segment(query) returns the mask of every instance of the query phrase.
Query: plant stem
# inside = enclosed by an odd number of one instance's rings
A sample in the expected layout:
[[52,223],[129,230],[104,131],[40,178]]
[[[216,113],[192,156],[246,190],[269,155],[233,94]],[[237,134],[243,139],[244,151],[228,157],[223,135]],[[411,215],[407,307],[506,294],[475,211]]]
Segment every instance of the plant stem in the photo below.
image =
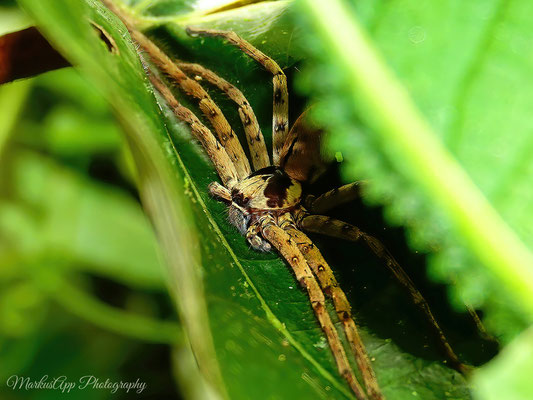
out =
[[393,75],[349,9],[339,0],[322,1],[304,0],[304,5],[322,39],[333,54],[332,58],[345,73],[353,90],[352,100],[354,108],[363,102],[367,110],[361,116],[374,130],[379,139],[402,156],[400,170],[416,185],[424,190],[428,198],[443,209],[463,242],[499,280],[517,301],[518,305],[533,319],[533,255],[491,205],[458,162],[441,143],[412,101],[404,87]]

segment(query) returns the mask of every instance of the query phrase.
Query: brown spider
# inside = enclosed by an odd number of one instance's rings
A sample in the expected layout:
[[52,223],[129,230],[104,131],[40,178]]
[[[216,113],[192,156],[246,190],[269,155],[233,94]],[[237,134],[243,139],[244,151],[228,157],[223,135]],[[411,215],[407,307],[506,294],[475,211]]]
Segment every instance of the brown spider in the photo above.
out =
[[[273,75],[273,151],[271,164],[261,130],[253,111],[243,94],[234,86],[201,65],[173,61],[151,41],[136,29],[134,23],[106,0],[110,9],[122,19],[133,38],[152,60],[184,93],[197,101],[200,109],[212,126],[217,137],[190,110],[179,103],[167,85],[151,71],[150,80],[179,119],[189,124],[192,134],[202,145],[212,162],[223,184],[214,182],[209,186],[210,194],[228,205],[229,220],[249,242],[253,248],[262,251],[269,251],[274,247],[291,267],[299,283],[307,290],[313,310],[329,344],[340,374],[347,382],[358,399],[383,399],[371,364],[351,314],[351,307],[322,254],[303,231],[319,233],[352,241],[363,240],[377,256],[383,259],[386,265],[410,294],[414,302],[424,313],[441,343],[445,354],[453,367],[463,372],[467,369],[458,359],[433,315],[426,301],[402,268],[380,241],[347,223],[321,215],[336,206],[354,199],[357,195],[357,183],[346,185],[317,197],[303,194],[302,183],[314,179],[321,171],[322,162],[319,155],[320,131],[312,126],[303,113],[289,131],[288,114],[288,93],[286,76],[277,63],[233,32],[207,30],[189,27],[187,31],[191,35],[214,36],[223,38],[246,53]],[[191,77],[206,81],[221,90],[237,104],[247,139],[252,161],[253,171],[240,143],[222,112],[199,83]],[[331,298],[336,312],[355,357],[364,382],[364,388],[359,384],[349,363],[343,346],[326,307],[325,294]]]

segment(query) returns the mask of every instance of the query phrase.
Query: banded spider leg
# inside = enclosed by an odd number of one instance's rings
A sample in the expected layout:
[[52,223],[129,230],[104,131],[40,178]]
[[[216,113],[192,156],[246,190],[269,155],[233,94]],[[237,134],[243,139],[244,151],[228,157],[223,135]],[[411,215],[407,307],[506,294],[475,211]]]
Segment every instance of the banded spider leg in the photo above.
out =
[[277,166],[280,165],[280,156],[287,136],[289,131],[288,106],[288,95],[287,80],[285,74],[276,62],[240,37],[235,32],[227,31],[201,29],[194,27],[188,27],[187,32],[192,35],[220,37],[226,40],[231,44],[239,48],[262,66],[273,75],[273,112],[272,131],[273,153],[273,164]]
[[[426,300],[417,288],[409,276],[380,240],[362,231],[355,226],[342,221],[317,213],[324,213],[336,207],[357,197],[360,183],[352,183],[327,192],[318,197],[310,196],[304,201],[309,210],[298,215],[297,222],[298,228],[308,232],[320,234],[355,242],[362,240],[375,255],[382,260],[398,282],[404,287],[414,303],[424,315],[437,339],[446,357],[453,368],[464,374],[470,373],[471,367],[462,363],[453,350],[439,324],[433,314]],[[473,317],[477,325],[482,327],[482,323]]]

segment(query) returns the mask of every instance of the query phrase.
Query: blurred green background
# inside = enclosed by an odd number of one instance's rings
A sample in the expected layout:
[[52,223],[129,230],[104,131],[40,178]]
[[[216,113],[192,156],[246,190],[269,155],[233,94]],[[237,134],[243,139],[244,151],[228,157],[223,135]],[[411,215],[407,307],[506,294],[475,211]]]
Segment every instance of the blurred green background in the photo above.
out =
[[[28,398],[29,392],[6,389],[5,383],[10,375],[38,377],[68,375],[70,379],[90,374],[105,380],[134,382],[137,378],[149,383],[141,398],[177,397],[177,391],[173,378],[168,344],[180,338],[175,315],[169,300],[151,226],[141,209],[135,187],[135,178],[128,151],[105,101],[74,69],[64,69],[0,87],[0,183],[0,382],[0,398],[5,399]],[[76,398],[110,398],[109,390],[77,391]],[[40,399],[56,398],[56,391],[31,391],[31,398]],[[116,397],[126,396],[120,390]]]

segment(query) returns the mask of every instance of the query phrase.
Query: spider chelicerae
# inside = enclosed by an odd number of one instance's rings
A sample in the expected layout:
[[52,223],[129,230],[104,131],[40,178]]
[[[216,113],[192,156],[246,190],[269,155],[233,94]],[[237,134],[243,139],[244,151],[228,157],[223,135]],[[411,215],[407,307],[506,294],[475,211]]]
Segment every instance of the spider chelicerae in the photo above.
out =
[[[233,85],[201,65],[172,60],[149,39],[135,28],[135,23],[106,0],[106,5],[121,18],[134,40],[156,66],[188,96],[197,101],[199,108],[212,127],[217,136],[189,109],[180,104],[169,88],[156,73],[148,68],[150,80],[177,117],[189,125],[192,135],[200,142],[213,164],[222,182],[213,182],[209,187],[210,194],[227,204],[230,221],[256,250],[263,251],[277,250],[291,268],[298,281],[306,290],[316,317],[326,337],[340,374],[346,381],[358,399],[383,399],[375,374],[351,313],[351,307],[343,291],[338,284],[330,267],[318,249],[304,231],[322,234],[351,241],[363,241],[380,258],[409,293],[428,320],[441,345],[450,365],[462,372],[466,372],[468,368],[459,361],[424,298],[395,259],[379,240],[363,232],[355,226],[323,215],[332,208],[355,199],[358,194],[358,183],[351,183],[318,196],[306,195],[301,184],[313,179],[321,172],[320,145],[321,131],[312,124],[304,111],[289,130],[288,111],[288,92],[286,76],[276,62],[233,32],[202,29],[187,27],[189,35],[219,37],[239,48],[273,75],[273,119],[272,126],[273,150],[271,162],[263,136],[252,108],[242,93]],[[202,80],[222,91],[237,105],[251,156],[251,165],[237,137],[222,112],[198,81]],[[346,352],[326,307],[326,297],[330,298],[361,373],[363,385],[359,383],[348,361]]]

